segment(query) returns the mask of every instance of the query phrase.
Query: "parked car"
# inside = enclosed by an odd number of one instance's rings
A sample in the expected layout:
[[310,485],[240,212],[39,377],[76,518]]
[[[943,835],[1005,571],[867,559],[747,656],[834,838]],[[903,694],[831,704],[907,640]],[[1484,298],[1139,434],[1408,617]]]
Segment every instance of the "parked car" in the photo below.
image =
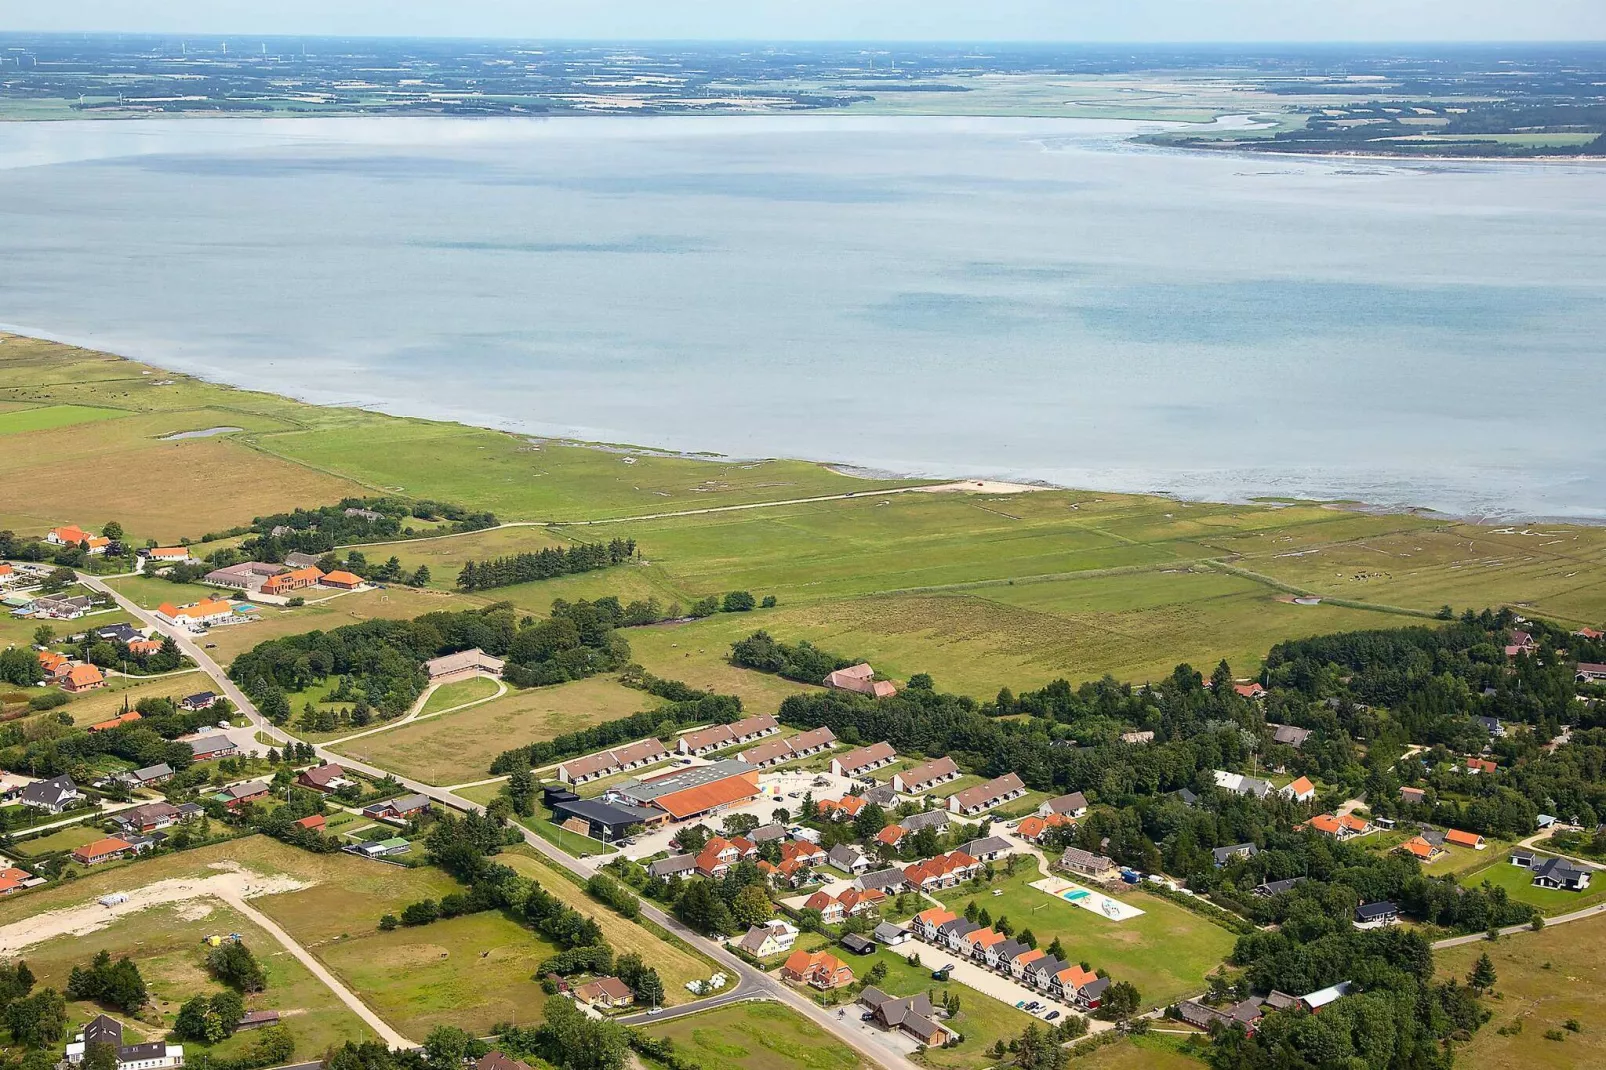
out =
[[1052,1021],[1061,1016],[1061,1012],[1057,1010],[1052,1010],[1045,1016],[1045,1020]]

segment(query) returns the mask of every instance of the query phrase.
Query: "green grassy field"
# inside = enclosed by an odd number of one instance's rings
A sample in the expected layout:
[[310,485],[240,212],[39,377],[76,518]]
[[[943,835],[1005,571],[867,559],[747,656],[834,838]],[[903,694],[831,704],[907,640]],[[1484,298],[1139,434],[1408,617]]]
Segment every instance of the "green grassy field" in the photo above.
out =
[[[195,535],[281,507],[325,503],[345,493],[407,493],[453,500],[515,520],[557,521],[563,527],[506,529],[369,549],[431,566],[435,591],[345,596],[323,606],[266,613],[263,623],[212,638],[225,658],[271,634],[502,598],[538,616],[558,597],[657,597],[662,605],[737,588],[779,597],[776,610],[630,633],[641,661],[658,674],[738,692],[756,708],[770,708],[790,686],[744,678],[723,662],[729,642],[756,627],[869,659],[894,679],[933,669],[940,686],[976,695],[1039,685],[1056,677],[1154,679],[1182,660],[1206,666],[1223,657],[1247,675],[1273,642],[1320,632],[1402,624],[1440,607],[1506,603],[1569,622],[1606,622],[1606,529],[1567,524],[1510,530],[1410,515],[1373,515],[1317,503],[1204,504],[1151,496],[1059,491],[1023,495],[884,493],[891,487],[797,461],[746,463],[637,455],[466,427],[313,406],[219,386],[68,347],[6,338],[0,342],[0,402],[29,406],[72,405],[128,412],[120,419],[12,434],[15,475],[0,492],[0,523],[24,532],[64,520],[93,525],[117,515],[134,536]],[[576,539],[637,538],[644,563],[466,597],[446,593],[463,561]],[[1103,84],[1072,79],[1100,108],[1140,98],[1153,108],[1206,91],[1136,80],[1115,97]],[[126,478],[61,497],[60,465],[92,465],[115,453]],[[161,443],[160,433],[226,423],[246,430],[224,438]],[[648,519],[659,514],[850,493],[852,498]],[[1356,605],[1292,606],[1287,587]],[[582,520],[637,518],[590,527]]]
[[610,677],[597,677],[555,686],[518,691],[455,713],[352,740],[337,747],[341,753],[430,783],[449,784],[469,782],[489,777],[489,764],[501,751],[651,708],[659,702],[653,696],[621,686]]
[[440,592],[399,587],[390,588],[346,594],[292,609],[260,605],[259,619],[248,625],[211,630],[202,642],[216,645],[211,654],[225,666],[239,654],[267,640],[314,630],[327,631],[344,625],[372,619],[405,619],[440,610],[466,609],[483,604],[480,600],[450,596]]
[[421,711],[421,715],[431,715],[496,695],[499,689],[497,682],[486,677],[473,677],[443,685],[432,692]]
[[[1606,918],[1593,918],[1532,933],[1525,933],[1490,943],[1483,941],[1434,953],[1441,980],[1453,977],[1463,982],[1480,954],[1488,953],[1498,975],[1491,998],[1484,1001],[1494,1015],[1456,1054],[1456,1065],[1488,1070],[1578,1070],[1606,1065],[1606,971],[1599,965],[1600,949],[1606,942]],[[1580,1022],[1584,1029],[1576,1034],[1562,1028],[1569,1018]],[[1564,1040],[1546,1039],[1548,1030],[1561,1030]],[[1510,1032],[1509,1027],[1520,1022],[1520,1032]]]
[[538,964],[559,950],[498,911],[442,920],[421,928],[367,933],[329,942],[317,948],[319,957],[383,1017],[409,1038],[421,1039],[436,1025],[455,1025],[481,1035],[501,1021],[527,1025],[539,1022],[546,997],[533,977]]
[[605,940],[618,951],[636,951],[659,972],[665,987],[664,1006],[677,1006],[693,1000],[684,985],[691,980],[706,980],[717,970],[711,961],[677,943],[673,943],[620,916],[589,897],[581,888],[526,846],[519,846],[497,856],[497,860],[524,876],[534,879],[545,889],[575,909],[594,918],[602,928]]
[[73,405],[54,405],[0,412],[0,436],[29,431],[45,430],[117,418],[129,415],[123,410]]
[[[279,943],[246,918],[220,902],[160,905],[118,920],[90,935],[60,937],[28,948],[25,956],[40,985],[64,989],[68,972],[104,948],[115,958],[127,955],[136,961],[153,999],[137,1027],[156,1036],[172,1025],[180,1005],[191,996],[222,990],[205,970],[205,936],[238,932],[268,972],[268,988],[248,1001],[248,1009],[274,1009],[280,1012],[296,1040],[298,1056],[314,1059],[329,1046],[375,1038],[371,1029]],[[185,1041],[187,1058],[204,1051],[216,1059],[238,1056],[252,1041],[251,1033],[243,1033],[213,1046]],[[69,1002],[69,1020],[79,1025],[101,1011],[90,1002]]]
[[953,909],[961,911],[972,898],[995,918],[1005,914],[1017,930],[1029,927],[1044,949],[1057,937],[1073,961],[1087,961],[1094,969],[1104,969],[1116,980],[1131,982],[1138,988],[1144,1007],[1162,1006],[1205,990],[1205,976],[1227,957],[1235,941],[1233,934],[1170,902],[1135,889],[1124,889],[1115,897],[1146,912],[1142,915],[1118,923],[1027,886],[1043,874],[1025,867],[1013,877],[999,876],[992,888],[1004,890],[1000,897],[963,888],[938,896]]
[[790,1008],[767,1002],[734,1005],[676,1019],[658,1026],[647,1026],[648,1034],[673,1040],[681,1054],[707,1070],[859,1070],[867,1065],[856,1053],[815,1024]]
[[[180,605],[201,601],[210,598],[223,598],[234,592],[207,585],[174,583],[157,577],[131,576],[106,580],[107,585],[143,609],[155,610],[165,603]],[[206,552],[198,547],[197,552]]]

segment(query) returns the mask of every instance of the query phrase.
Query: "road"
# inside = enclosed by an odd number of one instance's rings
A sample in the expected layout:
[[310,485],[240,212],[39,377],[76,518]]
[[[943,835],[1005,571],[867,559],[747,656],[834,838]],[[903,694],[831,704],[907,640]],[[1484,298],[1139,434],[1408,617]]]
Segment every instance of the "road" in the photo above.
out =
[[[1559,916],[1545,919],[1545,928],[1600,916],[1606,909],[1606,902]],[[1485,933],[1475,933],[1445,939],[1435,942],[1430,946],[1436,950],[1460,946],[1488,939]],[[1499,932],[1503,937],[1533,931],[1529,925],[1519,925],[1502,928]]]
[[[703,937],[646,899],[641,901],[641,914],[697,949],[737,980],[735,986],[713,999],[726,1003],[738,998],[765,998],[783,1003],[815,1020],[869,1061],[888,1070],[922,1070],[912,1060],[880,1048],[870,1049],[845,1021],[841,1021],[802,994],[735,956],[723,945]],[[105,594],[141,622],[161,634],[173,637],[181,650],[216,682],[221,693],[260,731],[277,742],[301,742],[281,728],[270,723],[194,637],[178,627],[168,625],[94,577],[79,574],[86,586]],[[443,805],[462,812],[484,809],[445,788],[413,780],[314,745],[314,753],[320,758],[374,777],[394,777],[409,791],[422,794]],[[571,855],[521,826],[526,844],[575,875],[587,879],[598,871],[594,864]],[[716,1004],[701,1000],[697,1006]],[[364,1010],[365,1021],[371,1012]]]

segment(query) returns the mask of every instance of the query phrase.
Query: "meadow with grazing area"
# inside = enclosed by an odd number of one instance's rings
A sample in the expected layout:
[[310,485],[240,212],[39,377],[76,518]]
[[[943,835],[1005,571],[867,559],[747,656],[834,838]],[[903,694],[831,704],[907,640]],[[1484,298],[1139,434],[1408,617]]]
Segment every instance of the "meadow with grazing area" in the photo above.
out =
[[645,1027],[649,1034],[674,1041],[678,1053],[706,1070],[864,1070],[868,1065],[859,1055],[811,1021],[790,1008],[771,1003],[739,1003]]
[[[778,609],[628,633],[644,665],[661,675],[740,694],[767,709],[786,691],[733,674],[724,659],[729,643],[756,627],[872,662],[894,679],[931,671],[941,686],[981,696],[1067,678],[1155,679],[1183,659],[1201,667],[1225,657],[1244,675],[1280,639],[1347,629],[1393,626],[1438,610],[1503,603],[1577,623],[1606,621],[1606,530],[1577,524],[1500,528],[1410,514],[1373,514],[1322,503],[1209,504],[1153,496],[1064,491],[1019,494],[886,492],[908,483],[856,479],[809,463],[652,456],[299,402],[230,388],[72,347],[7,337],[0,341],[0,399],[17,415],[58,404],[125,412],[120,418],[9,434],[20,462],[0,495],[0,524],[25,532],[63,521],[95,525],[115,515],[135,537],[198,536],[276,508],[327,503],[349,493],[427,496],[493,511],[502,519],[555,523],[368,547],[370,559],[394,553],[407,568],[430,564],[431,589],[344,596],[291,611],[264,611],[263,623],[209,636],[223,661],[267,637],[365,619],[505,600],[539,618],[557,598],[657,598],[663,607],[738,588],[779,598]],[[603,540],[636,538],[643,559],[630,565],[462,596],[449,593],[462,562],[572,541]],[[121,479],[74,484],[69,502],[56,475],[63,463],[93,466],[115,453]],[[216,438],[159,443],[161,433],[225,424],[245,430]],[[136,580],[129,589],[143,603],[168,593]],[[1293,590],[1345,602],[1294,606]]]
[[[1582,1070],[1606,1064],[1606,970],[1600,965],[1600,949],[1606,945],[1606,916],[1508,937],[1493,943],[1481,941],[1434,953],[1440,981],[1454,978],[1463,984],[1479,956],[1487,952],[1497,974],[1491,997],[1484,1002],[1494,1015],[1467,1043],[1457,1046],[1456,1064],[1483,1070]],[[1577,1033],[1564,1028],[1569,1019],[1583,1026]]]
[[433,784],[463,783],[486,778],[491,762],[500,752],[654,707],[660,702],[646,693],[623,687],[611,677],[595,677],[585,680],[519,691],[452,713],[354,739],[336,746],[350,757]]

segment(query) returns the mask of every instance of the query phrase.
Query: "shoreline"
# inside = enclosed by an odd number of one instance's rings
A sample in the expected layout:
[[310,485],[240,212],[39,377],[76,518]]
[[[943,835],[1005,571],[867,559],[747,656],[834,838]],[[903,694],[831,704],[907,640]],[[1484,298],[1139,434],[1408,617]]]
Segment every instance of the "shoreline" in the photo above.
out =
[[1272,509],[1304,505],[1376,516],[1417,516],[1450,523],[1495,524],[1564,524],[1591,527],[1606,526],[1606,518],[1575,517],[1516,513],[1454,513],[1411,503],[1387,504],[1352,498],[1281,495],[1268,488],[1245,488],[1241,494],[1192,496],[1169,489],[1064,484],[994,471],[896,471],[844,460],[783,456],[744,456],[629,443],[609,442],[503,427],[470,415],[463,418],[394,411],[381,402],[329,402],[312,399],[282,388],[257,388],[206,373],[189,371],[49,331],[0,322],[0,334],[43,341],[95,353],[229,389],[268,394],[318,408],[358,410],[397,419],[416,419],[431,423],[452,424],[611,453],[707,462],[745,464],[786,459],[816,465],[852,479],[927,481],[946,490],[960,490],[965,483],[979,483],[985,488],[976,493],[1012,494],[1030,490],[1160,497],[1184,506],[1204,504],[1241,505]]
[[[93,115],[18,117],[0,116],[0,127],[34,124],[123,123],[178,121],[304,122],[441,120],[475,125],[498,123],[561,123],[568,120],[657,121],[743,120],[800,121],[829,119],[865,122],[911,120],[933,122],[1024,123],[1049,122],[1110,124],[1109,136],[1120,138],[1124,143],[1151,150],[1337,161],[1364,160],[1399,163],[1409,162],[1501,164],[1510,163],[1606,163],[1606,154],[1488,155],[1356,152],[1340,150],[1309,152],[1245,145],[1180,144],[1161,140],[1168,130],[1187,136],[1191,130],[1218,128],[1234,120],[1250,120],[1239,129],[1250,131],[1277,124],[1257,121],[1257,112],[1223,112],[1207,120],[1020,113],[1016,114],[880,111],[856,111],[815,108],[800,111],[716,110],[693,113],[636,113],[616,111],[580,111],[551,114],[469,116],[349,112],[278,112],[246,114],[224,110]],[[1117,126],[1140,127],[1145,129],[1112,129]]]

